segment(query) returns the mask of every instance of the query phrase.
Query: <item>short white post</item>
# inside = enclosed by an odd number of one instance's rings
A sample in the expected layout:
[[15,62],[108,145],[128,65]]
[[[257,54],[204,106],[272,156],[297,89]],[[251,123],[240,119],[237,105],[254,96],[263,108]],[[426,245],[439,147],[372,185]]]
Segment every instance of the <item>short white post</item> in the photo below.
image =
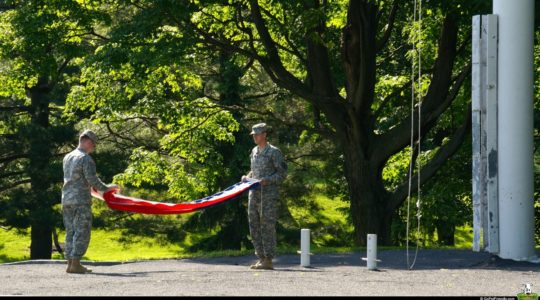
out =
[[310,229],[301,229],[301,263],[300,263],[302,267],[309,267],[310,265]]
[[376,270],[377,268],[377,235],[375,234],[368,234],[367,237],[367,266],[368,270]]

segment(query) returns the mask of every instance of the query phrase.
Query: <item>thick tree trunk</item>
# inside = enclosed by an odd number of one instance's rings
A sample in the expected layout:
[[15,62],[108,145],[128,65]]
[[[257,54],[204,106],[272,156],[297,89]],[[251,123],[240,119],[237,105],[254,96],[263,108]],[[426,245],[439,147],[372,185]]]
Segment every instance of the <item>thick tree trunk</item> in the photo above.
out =
[[392,211],[387,209],[386,201],[387,197],[382,179],[380,161],[372,160],[373,124],[374,117],[371,112],[371,105],[374,99],[374,91],[376,79],[376,33],[377,23],[376,16],[378,9],[373,3],[358,1],[350,1],[347,16],[347,25],[344,29],[342,39],[342,55],[346,77],[347,102],[351,105],[347,106],[347,117],[339,119],[336,128],[344,129],[340,137],[343,148],[345,161],[345,173],[348,183],[351,206],[350,210],[355,231],[355,243],[366,246],[367,234],[377,234],[378,243],[384,245],[391,245],[391,223]]
[[436,221],[436,226],[437,230],[438,240],[441,245],[449,246],[453,246],[455,243],[455,237],[454,239],[455,231],[455,226],[452,225],[445,222],[440,221]]
[[49,226],[42,226],[38,224],[33,224],[31,228],[31,238],[30,255],[30,259],[51,259],[52,255],[52,228]]
[[367,241],[367,234],[377,234],[378,243],[382,245],[391,245],[391,223],[393,211],[388,209],[386,203],[387,197],[379,168],[365,155],[360,143],[354,141],[354,139],[349,138],[344,142],[345,174],[348,184],[350,199],[350,210],[354,228],[355,243],[359,245],[365,246]]
[[54,211],[52,210],[51,191],[52,181],[49,169],[51,156],[50,152],[51,146],[48,134],[49,120],[49,102],[47,97],[50,90],[45,79],[41,78],[36,86],[31,88],[27,89],[27,93],[31,100],[31,129],[29,139],[30,144],[29,155],[30,158],[29,171],[31,186],[31,210],[30,215],[31,221],[31,236],[30,259],[50,259],[52,252],[52,228]]

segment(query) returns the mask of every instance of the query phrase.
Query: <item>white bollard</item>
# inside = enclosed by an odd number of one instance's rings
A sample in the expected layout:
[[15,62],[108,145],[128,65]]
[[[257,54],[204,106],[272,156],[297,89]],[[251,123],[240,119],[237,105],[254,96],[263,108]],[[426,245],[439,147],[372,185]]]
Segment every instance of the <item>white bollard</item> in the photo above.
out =
[[368,270],[376,270],[377,268],[377,235],[375,234],[368,234],[367,237],[367,266]]
[[310,265],[310,229],[301,229],[301,263],[300,263],[302,267],[309,267]]

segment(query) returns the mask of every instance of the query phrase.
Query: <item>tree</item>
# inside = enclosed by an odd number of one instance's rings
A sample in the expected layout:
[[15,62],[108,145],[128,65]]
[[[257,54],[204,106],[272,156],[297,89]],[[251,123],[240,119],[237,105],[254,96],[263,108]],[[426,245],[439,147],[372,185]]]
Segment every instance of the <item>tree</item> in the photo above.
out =
[[[469,43],[468,31],[459,32],[459,24],[470,23],[467,11],[477,9],[478,4],[461,2],[459,6],[442,3],[431,4],[424,8],[432,11],[433,15],[423,23],[422,39],[414,35],[417,24],[409,25],[411,8],[398,0],[391,3],[380,1],[264,1],[251,0],[247,1],[203,1],[196,3],[173,1],[156,5],[146,3],[137,7],[144,9],[161,7],[164,21],[182,30],[191,29],[202,43],[256,60],[276,85],[291,92],[312,104],[317,112],[327,134],[339,145],[344,156],[344,171],[348,184],[352,218],[355,229],[355,241],[365,245],[367,233],[377,233],[383,244],[390,244],[390,224],[395,212],[407,197],[407,184],[405,180],[391,190],[385,186],[382,176],[383,169],[391,157],[408,147],[411,137],[411,118],[407,113],[406,90],[412,83],[407,81],[391,85],[389,93],[376,94],[377,88],[381,87],[380,72],[391,69],[400,78],[409,78],[411,61],[405,59],[407,51],[404,41],[409,40],[424,51],[424,65],[423,89],[422,108],[421,132],[427,136],[440,117],[452,104],[469,75],[471,68],[468,59],[460,59]],[[429,161],[423,165],[420,178],[413,176],[413,193],[416,181],[426,182],[458,148],[468,132],[470,121],[468,116],[448,137]],[[418,128],[413,128],[413,139],[417,138]],[[185,7],[192,11],[186,18]],[[392,118],[388,118],[389,110],[394,112]],[[437,43],[429,46],[429,42],[436,39]],[[335,42],[341,35],[341,45]],[[394,28],[405,28],[401,33]],[[183,14],[177,14],[181,6]]]
[[[200,193],[205,189],[188,178],[193,175],[211,184],[216,177],[209,176],[208,168],[200,165],[206,172],[185,172],[186,160],[193,169],[193,162],[219,162],[221,157],[199,151],[210,147],[208,137],[201,128],[185,128],[186,124],[219,124],[225,128],[224,118],[203,123],[203,115],[215,116],[212,103],[202,97],[197,100],[197,86],[188,83],[198,75],[183,65],[195,66],[207,49],[213,49],[252,60],[262,67],[275,84],[308,102],[313,107],[314,121],[310,129],[332,139],[343,154],[344,174],[347,181],[356,241],[365,245],[366,233],[377,233],[383,244],[390,244],[390,225],[396,211],[407,197],[407,181],[403,176],[397,184],[390,186],[383,180],[383,171],[393,156],[413,151],[414,160],[426,158],[421,171],[413,175],[413,193],[419,181],[425,184],[457,149],[467,135],[470,122],[466,104],[458,103],[466,116],[461,123],[443,133],[445,138],[432,139],[433,129],[457,97],[471,70],[467,52],[470,41],[470,12],[484,5],[476,1],[429,3],[424,8],[428,16],[422,24],[411,22],[412,5],[395,1],[391,3],[371,0],[359,1],[307,1],[301,2],[279,1],[170,1],[119,1],[117,8],[126,14],[111,30],[110,38],[115,41],[100,49],[95,61],[99,66],[89,67],[86,91],[90,87],[94,94],[84,98],[87,108],[100,108],[94,119],[113,116],[116,110],[145,115],[160,116],[160,128],[165,135],[160,144],[173,155],[183,154],[179,169],[180,180],[166,182],[173,193],[190,186]],[[131,170],[138,166],[140,172],[133,181],[160,181],[164,174],[143,172],[163,163],[157,156],[142,152],[137,155]],[[412,128],[408,105],[409,88],[414,85],[422,94],[422,113],[421,126]],[[418,54],[408,50],[408,44],[414,44],[423,52],[423,75],[420,86],[410,79],[411,58]],[[411,138],[416,139],[420,129],[423,143],[428,139],[437,140],[436,152],[430,156],[418,151],[420,144],[408,149]],[[179,137],[180,132],[195,132],[196,138],[185,144]],[[168,101],[176,97],[188,101],[180,101],[181,113]],[[104,94],[111,89],[121,93]],[[230,137],[225,129],[221,137]],[[173,122],[174,116],[183,122]],[[191,110],[196,102],[198,109]],[[417,115],[420,105],[413,112]],[[127,93],[128,97],[118,96]]]
[[77,59],[83,56],[94,47],[94,43],[90,37],[94,35],[94,27],[97,22],[105,21],[92,5],[85,5],[72,1],[56,1],[49,3],[22,1],[4,1],[0,9],[0,80],[2,84],[0,88],[0,112],[2,116],[0,123],[0,135],[2,151],[0,174],[0,220],[7,226],[19,228],[31,227],[30,259],[51,258],[53,228],[60,220],[59,215],[53,206],[60,201],[60,193],[59,184],[62,180],[61,156],[66,152],[65,146],[76,139],[74,124],[62,118],[62,106],[69,88],[69,82],[77,79]]

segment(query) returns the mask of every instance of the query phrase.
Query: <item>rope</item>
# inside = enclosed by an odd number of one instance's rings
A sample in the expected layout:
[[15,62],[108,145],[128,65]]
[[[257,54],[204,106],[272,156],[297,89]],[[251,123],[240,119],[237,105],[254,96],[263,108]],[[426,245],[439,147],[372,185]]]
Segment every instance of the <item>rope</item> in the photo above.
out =
[[[411,72],[411,130],[410,149],[411,149],[408,179],[407,213],[406,234],[406,247],[407,269],[411,270],[415,265],[419,249],[420,235],[421,207],[421,186],[420,182],[421,176],[421,172],[420,163],[415,164],[418,166],[417,175],[417,200],[416,204],[417,208],[417,237],[416,248],[413,262],[410,265],[409,256],[409,239],[410,217],[410,205],[412,181],[412,172],[414,168],[414,109],[416,94],[418,98],[418,151],[418,157],[421,152],[421,108],[422,104],[421,85],[422,74],[421,69],[421,49],[416,47],[416,41],[413,40],[413,54]],[[417,0],[414,0],[413,24],[416,24],[418,11],[418,39],[421,40],[422,8],[422,0],[417,4]],[[415,93],[414,77],[415,75],[415,52],[418,51],[418,86],[419,92]]]

